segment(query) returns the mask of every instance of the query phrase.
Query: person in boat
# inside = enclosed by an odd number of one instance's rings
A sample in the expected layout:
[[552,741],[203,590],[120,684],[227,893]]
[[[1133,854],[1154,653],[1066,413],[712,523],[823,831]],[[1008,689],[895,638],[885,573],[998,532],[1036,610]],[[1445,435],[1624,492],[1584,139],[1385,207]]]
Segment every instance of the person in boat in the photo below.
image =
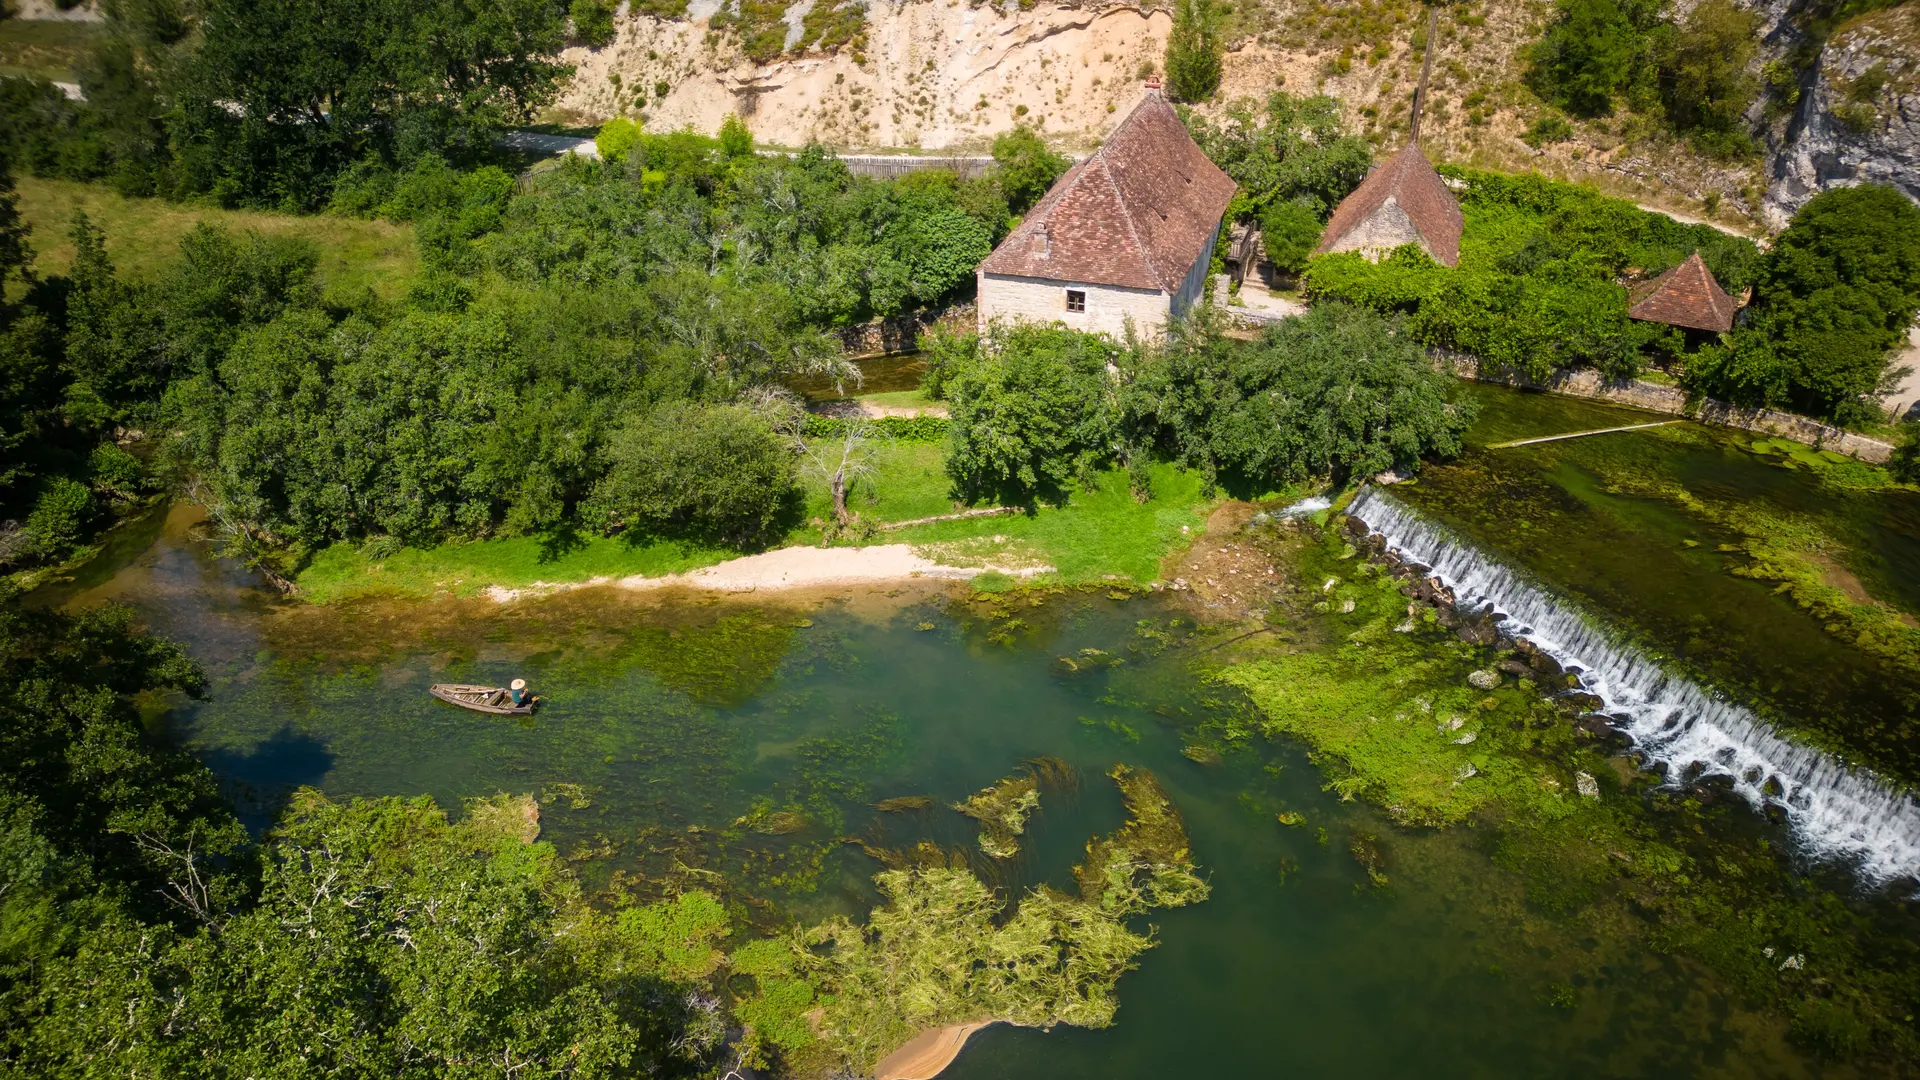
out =
[[524,679],[515,679],[510,683],[509,696],[515,708],[524,705],[532,698]]

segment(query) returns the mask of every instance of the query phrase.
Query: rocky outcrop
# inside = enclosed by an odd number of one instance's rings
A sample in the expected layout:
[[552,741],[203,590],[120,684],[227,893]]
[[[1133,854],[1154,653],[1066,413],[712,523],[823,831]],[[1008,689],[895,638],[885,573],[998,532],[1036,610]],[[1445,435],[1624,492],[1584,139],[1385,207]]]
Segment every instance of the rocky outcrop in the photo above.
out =
[[1920,4],[1910,3],[1850,22],[1829,40],[1803,93],[1791,127],[1771,163],[1771,180],[1765,200],[1766,217],[1775,228],[1783,227],[1794,211],[1816,194],[1829,188],[1864,183],[1892,184],[1920,202]]

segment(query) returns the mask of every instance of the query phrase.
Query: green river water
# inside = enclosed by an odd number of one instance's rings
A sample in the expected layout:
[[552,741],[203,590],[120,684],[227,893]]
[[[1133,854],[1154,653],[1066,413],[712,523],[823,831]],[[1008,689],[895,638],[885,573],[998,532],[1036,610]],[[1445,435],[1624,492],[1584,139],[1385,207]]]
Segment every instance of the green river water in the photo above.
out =
[[[501,791],[539,794],[544,832],[592,887],[615,887],[638,876],[722,888],[768,924],[867,909],[878,864],[842,837],[895,847],[923,838],[964,846],[975,830],[952,811],[882,815],[873,800],[923,793],[950,804],[1044,754],[1069,761],[1083,777],[1078,795],[1045,797],[1019,858],[996,869],[995,885],[1066,884],[1088,838],[1120,824],[1120,798],[1101,775],[1118,761],[1152,770],[1181,809],[1213,897],[1193,907],[1154,913],[1159,943],[1120,984],[1118,1024],[1106,1030],[988,1028],[944,1075],[955,1080],[1233,1075],[1505,1077],[1781,1077],[1854,1075],[1799,1053],[1781,1021],[1700,965],[1536,912],[1475,828],[1399,829],[1361,803],[1339,801],[1299,745],[1259,741],[1210,765],[1182,752],[1245,714],[1246,704],[1195,676],[1215,640],[1169,599],[1068,595],[1013,612],[1025,624],[1004,641],[981,608],[938,593],[757,602],[583,591],[506,607],[479,601],[288,605],[189,537],[196,510],[179,506],[121,531],[100,561],[38,601],[81,605],[116,599],[136,605],[154,629],[184,641],[212,678],[205,701],[157,703],[154,722],[212,765],[255,827],[265,826],[297,785],[339,796],[430,793],[445,806]],[[1706,556],[1664,570],[1650,555],[1692,552],[1658,511],[1605,518],[1614,539],[1554,526],[1580,544],[1540,566],[1611,559],[1566,585],[1711,672],[1748,665],[1738,682],[1790,709],[1883,699],[1893,727],[1907,683],[1880,689],[1817,625],[1761,583],[1729,578]],[[549,703],[532,719],[480,717],[428,699],[429,681],[501,681],[525,673]],[[1590,415],[1583,406],[1510,396],[1477,435],[1485,443],[1526,428],[1577,429]],[[1562,514],[1611,505],[1578,479],[1575,452],[1525,454],[1518,484],[1559,484]],[[1912,589],[1913,517],[1877,524],[1863,511],[1860,524],[1908,544],[1856,569],[1875,588]],[[1797,473],[1727,457],[1734,483],[1789,499]],[[1499,540],[1439,473],[1409,492]],[[1741,806],[1715,820],[1724,843],[1749,845],[1769,829]],[[1054,658],[1089,647],[1126,658],[1117,667],[1068,677]],[[1374,886],[1352,852],[1356,836],[1379,846],[1388,885]],[[778,836],[752,827],[779,810],[803,815],[806,827]],[[1658,540],[1618,551],[1618,535],[1638,529]],[[1476,450],[1458,475],[1498,471]],[[1819,665],[1818,690],[1784,688]],[[1302,828],[1276,823],[1280,809],[1305,815]]]

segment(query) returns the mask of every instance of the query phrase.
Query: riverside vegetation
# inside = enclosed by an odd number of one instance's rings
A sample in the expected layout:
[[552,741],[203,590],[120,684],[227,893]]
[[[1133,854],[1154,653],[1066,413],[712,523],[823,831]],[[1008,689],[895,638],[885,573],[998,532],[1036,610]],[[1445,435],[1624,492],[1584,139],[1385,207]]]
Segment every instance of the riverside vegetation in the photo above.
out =
[[[1514,658],[1449,637],[1321,526],[1269,526],[1235,537],[1270,557],[1279,602],[1239,639],[1106,576],[1153,580],[1219,494],[1295,493],[1462,454],[1478,410],[1427,362],[1436,333],[1530,357],[1523,323],[1608,316],[1552,359],[1630,366],[1660,348],[1617,319],[1619,271],[1672,265],[1693,244],[1763,298],[1750,337],[1706,346],[1765,361],[1732,383],[1846,418],[1885,367],[1886,330],[1914,297],[1910,220],[1865,231],[1878,192],[1817,200],[1770,255],[1546,182],[1478,176],[1487,266],[1308,264],[1307,276],[1356,293],[1238,343],[1206,311],[1158,344],[1018,326],[936,340],[926,390],[950,404],[944,443],[875,441],[850,505],[900,521],[959,498],[1028,513],[902,531],[957,558],[1045,557],[1070,581],[922,605],[878,628],[824,609],[632,607],[597,593],[500,608],[360,597],[326,610],[273,604],[245,574],[186,541],[184,506],[125,543],[123,573],[150,576],[140,618],[188,640],[202,668],[116,607],[69,615],[0,603],[5,765],[0,771],[0,1062],[23,1075],[182,1074],[721,1076],[751,1067],[818,1076],[866,1068],[923,1026],[1003,1020],[1028,1028],[1113,1026],[1122,975],[1159,990],[1110,1037],[1057,1051],[1090,1074],[1114,1074],[1091,1047],[1130,1046],[1135,1071],[1272,1066],[1253,1030],[1286,1029],[1304,1046],[1337,1000],[1381,1000],[1354,982],[1331,994],[1284,964],[1273,905],[1331,922],[1403,908],[1352,927],[1381,955],[1422,957],[1477,992],[1426,994],[1408,1012],[1475,1035],[1460,1061],[1529,1071],[1624,1060],[1572,1030],[1486,1025],[1484,1015],[1600,1004],[1658,1032],[1641,1051],[1696,1072],[1716,1053],[1794,1063],[1801,1052],[1891,1075],[1913,1060],[1914,935],[1902,904],[1863,892],[1709,789],[1656,788],[1526,683],[1487,675]],[[848,511],[847,473],[803,487],[802,452],[848,436],[804,417],[786,380],[851,378],[832,328],[945,303],[1062,165],[1029,131],[997,147],[997,174],[858,181],[821,149],[763,158],[736,122],[715,137],[609,127],[604,158],[509,174],[490,137],[552,93],[558,5],[511,5],[446,49],[463,12],[429,4],[394,38],[392,13],[210,3],[192,19],[116,7],[104,72],[84,105],[9,81],[0,129],[21,167],[147,193],[381,218],[412,228],[421,269],[400,296],[325,281],[311,243],[196,227],[160,272],[126,274],[92,220],[73,220],[67,272],[39,278],[14,200],[0,196],[5,381],[0,387],[6,565],[46,568],[75,553],[105,520],[169,489],[202,502],[221,551],[277,579],[349,584],[390,564],[430,593],[488,560],[516,574],[678,569],[819,533],[803,519]],[[1365,163],[1322,102],[1278,99],[1202,138],[1249,189],[1237,212],[1294,241],[1356,182]],[[1827,574],[1825,532],[1629,474],[1610,483],[1745,533],[1746,574],[1779,579],[1858,653],[1899,662],[1910,636]],[[510,664],[562,689],[529,725],[478,726],[395,692],[431,671],[498,680]],[[1259,957],[1263,979],[1152,982],[1150,913],[1189,937],[1229,926],[1219,958]],[[1342,1019],[1346,1054],[1390,1074],[1435,1060],[1431,1033]],[[1418,906],[1429,892],[1515,933],[1470,949],[1437,942],[1463,920]],[[1743,450],[1877,491],[1891,478],[1771,444]],[[1197,2],[1182,13],[1191,85],[1205,88],[1214,14]],[[290,61],[384,42],[363,83]],[[1697,991],[1737,1022],[1649,1014]],[[1320,953],[1319,979],[1364,966],[1354,954]],[[47,596],[94,596],[88,569]],[[1891,726],[1863,743],[1876,754],[1905,748]],[[1786,1019],[1792,1047],[1748,1034]]]

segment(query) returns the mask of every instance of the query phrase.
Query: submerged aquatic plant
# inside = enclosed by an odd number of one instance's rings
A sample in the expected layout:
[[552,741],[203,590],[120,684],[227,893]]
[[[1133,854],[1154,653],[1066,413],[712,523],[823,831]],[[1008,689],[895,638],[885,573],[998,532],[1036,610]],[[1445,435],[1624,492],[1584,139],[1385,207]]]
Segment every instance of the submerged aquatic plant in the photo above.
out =
[[1039,806],[1038,781],[1030,772],[1006,778],[980,791],[968,799],[952,806],[957,812],[981,822],[979,841],[982,850],[994,858],[1011,858],[1019,852],[1018,837],[1024,832],[1027,819]]
[[[1087,862],[1074,871],[1082,890],[1078,898],[1043,886],[1027,892],[1009,916],[1004,898],[968,870],[927,859],[918,866],[890,869],[874,879],[884,899],[863,927],[842,916],[735,950],[732,971],[753,977],[753,990],[736,1006],[736,1014],[751,1027],[750,1040],[778,1050],[801,1071],[870,1070],[879,1059],[927,1028],[970,1022],[1001,1021],[1045,1029],[1060,1024],[1099,1028],[1111,1025],[1117,1008],[1115,985],[1154,938],[1127,928],[1126,918],[1156,908],[1204,901],[1210,889],[1193,864],[1181,816],[1150,773],[1120,765],[1109,774],[1121,788],[1127,821],[1112,835],[1089,842]],[[1035,795],[1035,775],[1028,772],[1015,787]]]

